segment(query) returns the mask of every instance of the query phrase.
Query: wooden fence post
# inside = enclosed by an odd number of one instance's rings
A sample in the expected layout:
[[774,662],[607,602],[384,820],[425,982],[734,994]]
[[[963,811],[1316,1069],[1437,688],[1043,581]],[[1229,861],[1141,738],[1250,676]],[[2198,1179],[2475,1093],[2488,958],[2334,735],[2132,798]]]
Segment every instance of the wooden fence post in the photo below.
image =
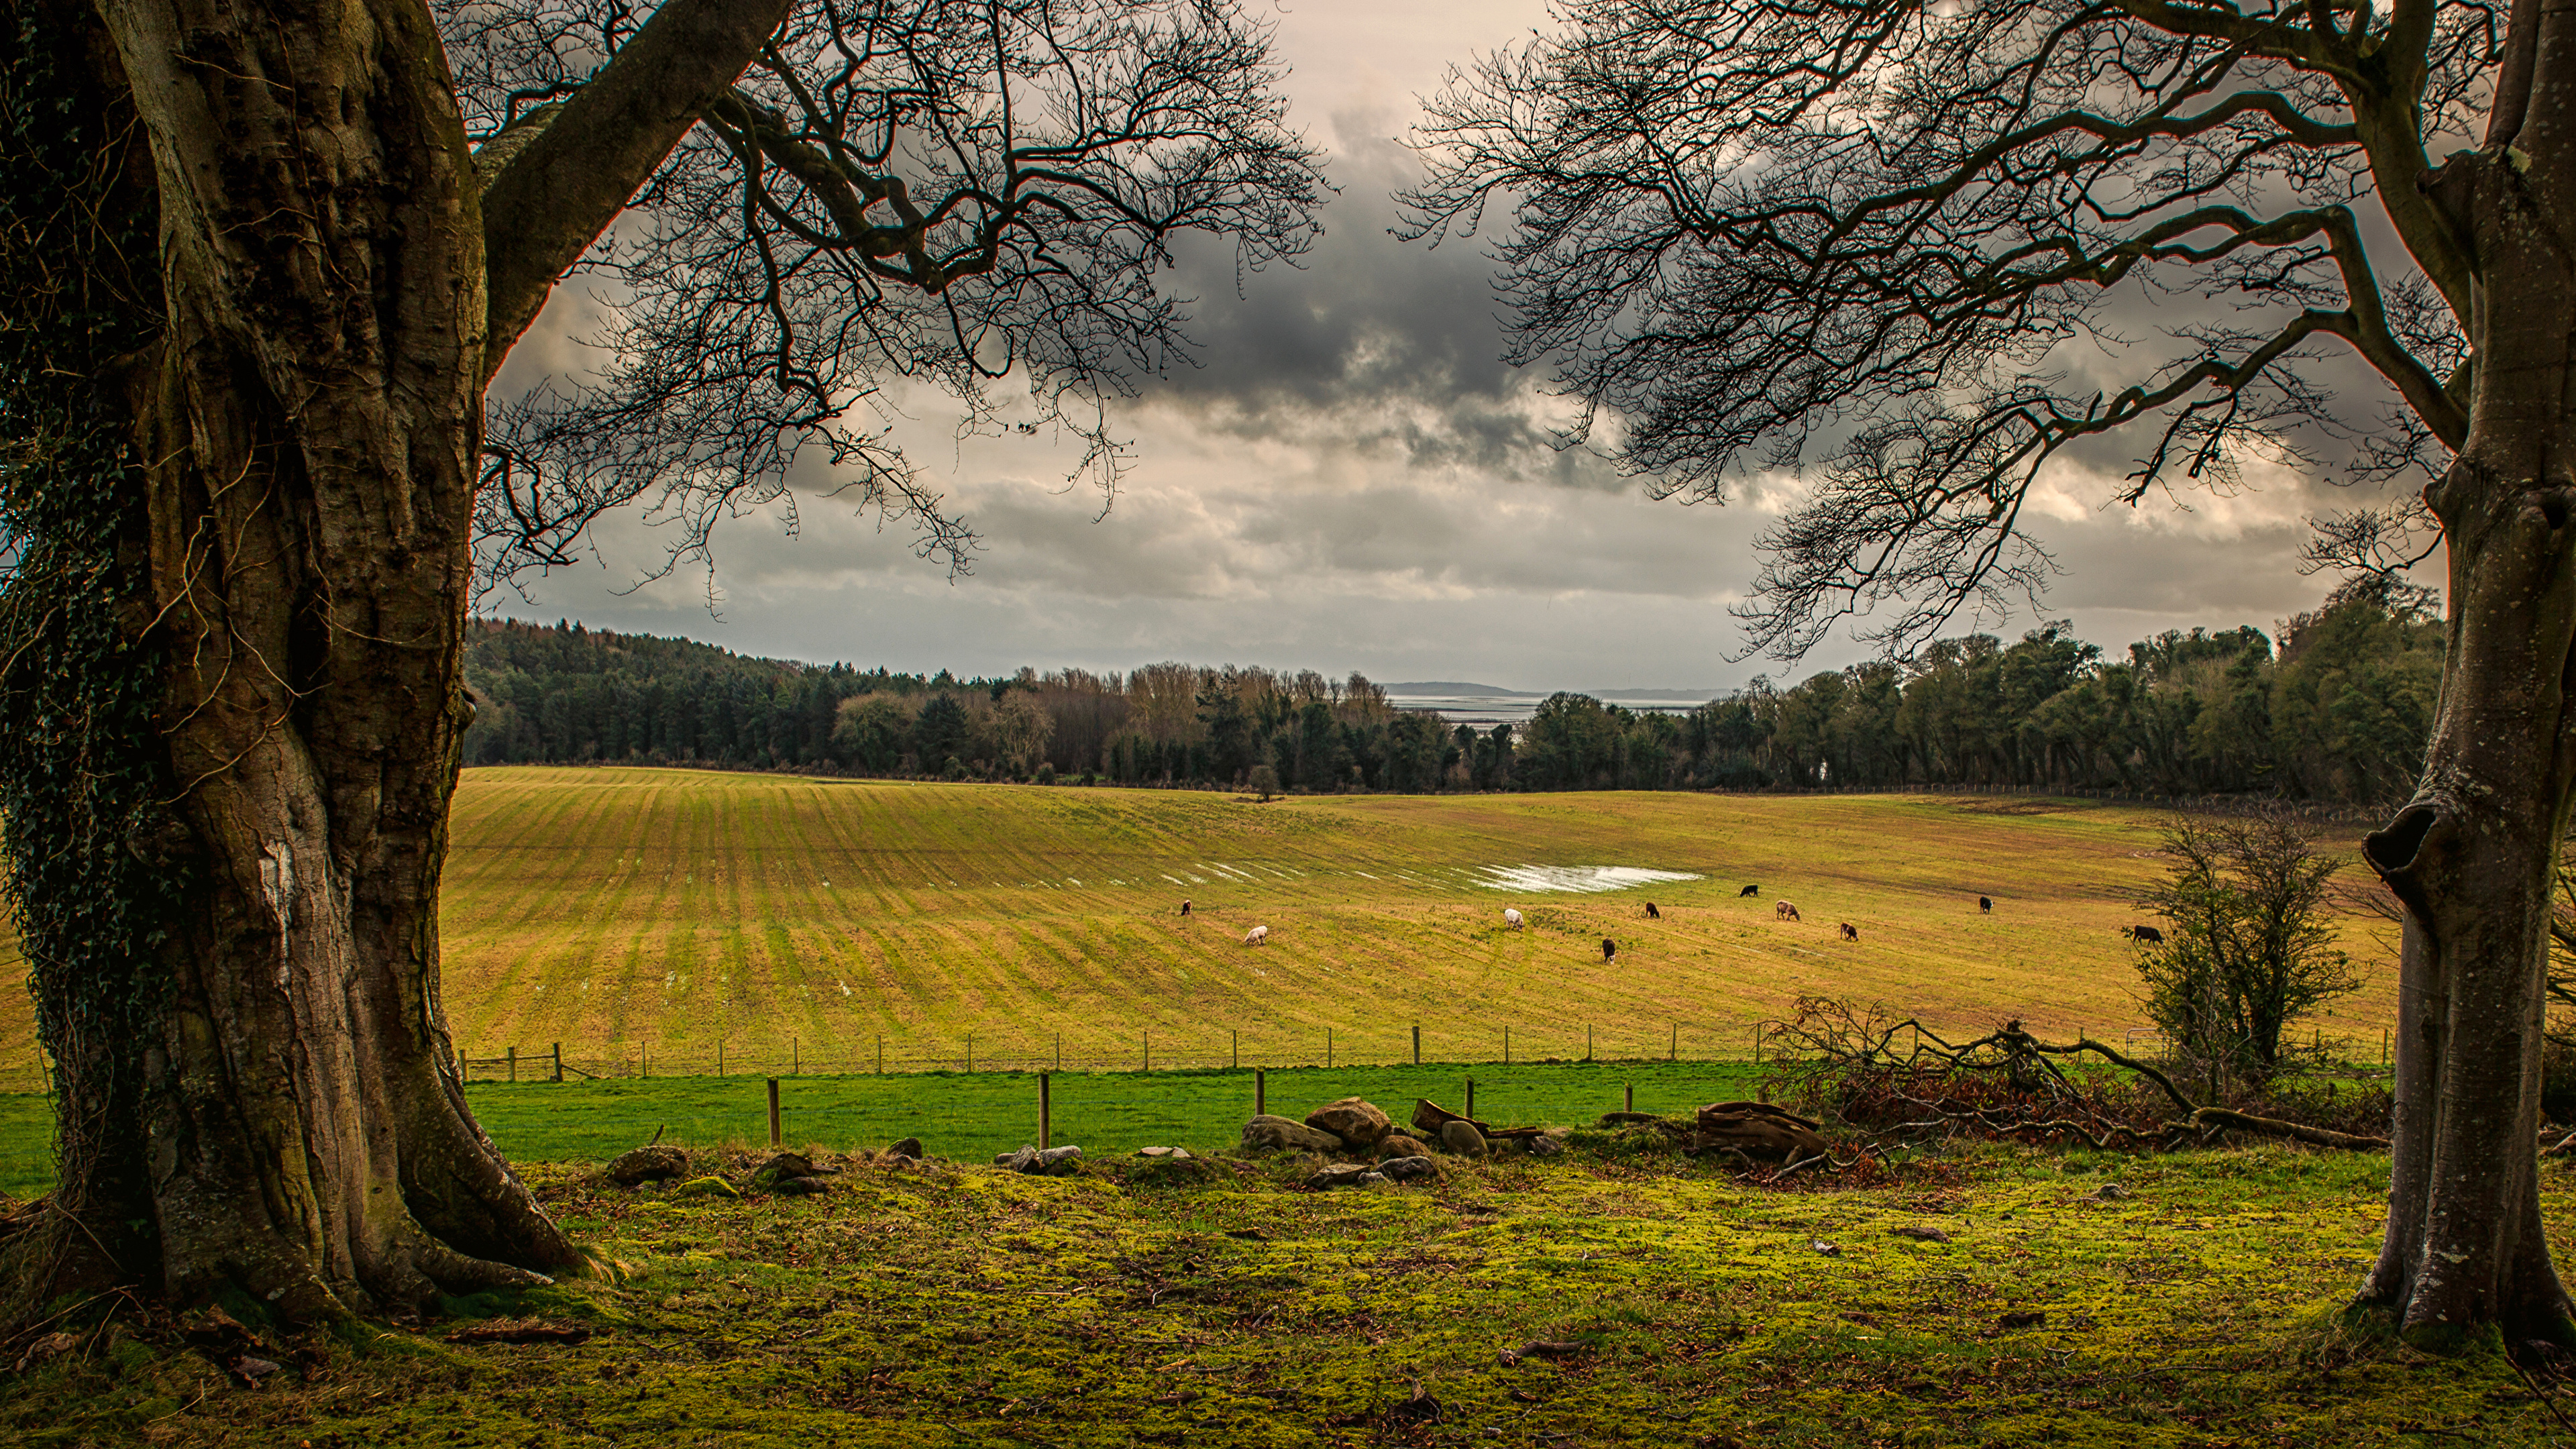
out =
[[781,1140],[780,1085],[778,1078],[769,1078],[766,1083],[768,1106],[769,1139],[772,1149],[780,1148]]
[[717,1045],[717,1065],[719,1078],[726,1075],[723,1037],[720,1035]]
[[1594,1058],[1594,1031],[1592,1026],[1587,1023],[1586,1032],[1586,1048],[1585,1061],[1590,1063]]
[[791,1075],[801,1075],[801,1042],[797,1036],[791,1035]]
[[1328,1027],[1326,1031],[1327,1041],[1326,1065],[1329,1069],[1333,1064],[1334,1056],[1332,1031]]
[[1634,1097],[1633,1082],[1625,1084],[1623,1111],[1634,1113]]
[[1232,1042],[1231,1049],[1231,1069],[1239,1069],[1240,1063],[1240,1034],[1239,1029],[1233,1029],[1231,1033]]
[[1510,1030],[1506,1025],[1502,1030],[1502,1060],[1507,1066],[1510,1062]]
[[561,1055],[560,1042],[554,1042],[552,1046],[552,1082],[561,1083],[563,1079],[563,1069]]
[[649,1043],[639,1040],[639,1079],[649,1079]]
[[1051,1099],[1050,1074],[1043,1071],[1038,1074],[1040,1121],[1039,1125],[1040,1149],[1045,1150],[1051,1147]]
[[1673,1023],[1671,1041],[1668,1060],[1677,1062],[1678,1056],[1678,1023]]
[[1421,1065],[1421,1029],[1417,1022],[1412,1028],[1412,1061],[1415,1066]]
[[1472,1121],[1474,1117],[1474,1092],[1475,1088],[1472,1076],[1468,1076],[1465,1080],[1464,1110],[1463,1115]]
[[516,1053],[515,1044],[506,1048],[506,1054],[508,1069],[508,1075],[507,1080],[514,1085],[516,1081]]
[[1256,1091],[1255,1116],[1266,1115],[1266,1069],[1256,1067]]
[[970,1031],[965,1038],[965,1069],[968,1074],[972,1074],[974,1070],[974,1061],[972,1049],[973,1035]]
[[884,1038],[880,1033],[876,1038],[877,1058],[876,1069],[877,1075],[883,1075],[885,1071],[884,1048]]
[[1150,1074],[1150,1032],[1142,1032],[1142,1070]]

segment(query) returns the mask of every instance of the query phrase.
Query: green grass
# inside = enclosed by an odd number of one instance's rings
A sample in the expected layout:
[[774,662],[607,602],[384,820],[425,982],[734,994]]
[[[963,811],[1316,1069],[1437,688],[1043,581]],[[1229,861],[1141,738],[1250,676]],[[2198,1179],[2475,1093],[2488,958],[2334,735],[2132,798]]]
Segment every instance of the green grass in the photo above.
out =
[[[1644,1062],[1284,1069],[1267,1074],[1268,1107],[1294,1118],[1345,1094],[1367,1096],[1404,1118],[1417,1096],[1460,1110],[1465,1077],[1476,1078],[1478,1117],[1500,1125],[1581,1125],[1624,1105],[1623,1087],[1633,1085],[1638,1111],[1673,1112],[1755,1091],[1749,1065]],[[504,1154],[519,1162],[600,1162],[654,1137],[695,1147],[768,1140],[764,1079],[738,1076],[563,1083],[477,1084],[470,1089],[471,1109]],[[782,1080],[782,1134],[791,1143],[847,1151],[917,1136],[936,1154],[977,1162],[1037,1139],[1038,1078],[1020,1073],[907,1073],[878,1076],[791,1077]],[[1146,1073],[1064,1073],[1051,1076],[1052,1141],[1082,1145],[1088,1153],[1121,1153],[1161,1143],[1209,1150],[1233,1145],[1255,1101],[1251,1071],[1179,1071]],[[0,1095],[0,1191],[30,1197],[53,1183],[51,1107],[40,1095]]]
[[[1356,1067],[1283,1070],[1266,1075],[1269,1110],[1297,1117],[1343,1095],[1368,1096],[1402,1119],[1418,1096],[1460,1110],[1465,1077],[1475,1077],[1478,1117],[1503,1125],[1579,1125],[1624,1105],[1623,1083],[1635,1086],[1639,1110],[1670,1112],[1750,1093],[1752,1071],[1741,1065],[1645,1063],[1626,1065]],[[537,1160],[603,1160],[668,1126],[666,1140],[695,1145],[767,1141],[765,1086],[756,1078],[692,1078],[669,1081],[474,1087],[472,1108],[506,1154]],[[1039,1079],[1034,1074],[980,1073],[790,1078],[782,1080],[782,1133],[787,1141],[850,1151],[916,1135],[935,1153],[976,1161],[1037,1139]],[[1254,1108],[1255,1076],[1250,1072],[1053,1073],[1050,1087],[1053,1142],[1082,1144],[1088,1152],[1130,1152],[1145,1145],[1230,1146]]]
[[[820,1198],[712,1201],[606,1187],[585,1169],[531,1165],[528,1178],[554,1214],[627,1272],[461,1307],[542,1314],[592,1329],[582,1345],[471,1346],[392,1333],[360,1348],[323,1341],[256,1392],[230,1390],[202,1357],[109,1327],[76,1353],[0,1385],[0,1439],[26,1444],[565,1446],[1249,1445],[1450,1444],[1778,1446],[2056,1444],[2086,1449],[2564,1443],[2564,1432],[2495,1353],[2431,1359],[2333,1321],[2376,1248],[2387,1160],[2266,1148],[2139,1158],[1992,1148],[1920,1160],[1901,1173],[1770,1189],[1602,1135],[1581,1135],[1568,1159],[1450,1163],[1437,1185],[1317,1195],[1296,1187],[1307,1165],[1281,1161],[1178,1186],[1111,1159],[1063,1181],[936,1164],[909,1170],[860,1159]],[[2544,1171],[2544,1208],[2563,1258],[2571,1179]],[[1499,1352],[1541,1338],[1579,1345],[1565,1361],[1506,1363]],[[1444,1407],[1433,1425],[1389,1417],[1417,1383]],[[743,1181],[754,1158],[714,1155],[699,1165]],[[1948,1244],[1891,1237],[1909,1224],[1939,1225]],[[2007,1313],[2045,1313],[2037,1327],[2005,1327]]]

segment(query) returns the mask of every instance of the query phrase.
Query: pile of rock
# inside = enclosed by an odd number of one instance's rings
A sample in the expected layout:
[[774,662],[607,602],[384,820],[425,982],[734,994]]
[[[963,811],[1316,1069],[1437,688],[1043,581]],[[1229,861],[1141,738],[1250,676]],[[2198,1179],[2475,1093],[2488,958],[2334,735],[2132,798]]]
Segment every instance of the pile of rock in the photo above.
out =
[[[628,1187],[672,1183],[667,1192],[674,1197],[740,1197],[746,1192],[794,1196],[809,1195],[826,1190],[840,1168],[818,1164],[802,1153],[779,1152],[750,1170],[743,1186],[738,1187],[724,1172],[706,1172],[691,1178],[691,1155],[683,1148],[657,1143],[633,1149],[610,1161],[603,1174],[611,1182]],[[739,1172],[747,1160],[737,1156],[731,1165]]]
[[1301,1121],[1278,1115],[1259,1115],[1246,1122],[1241,1135],[1245,1149],[1310,1152],[1346,1160],[1331,1161],[1309,1179],[1309,1186],[1324,1188],[1428,1180],[1440,1174],[1433,1152],[1478,1158],[1506,1148],[1548,1155],[1563,1151],[1559,1136],[1534,1128],[1496,1128],[1419,1099],[1407,1125],[1397,1125],[1385,1112],[1360,1097],[1347,1097],[1318,1108]]
[[1045,1149],[1025,1145],[1013,1152],[997,1155],[993,1165],[1028,1175],[1071,1176],[1080,1170],[1082,1148],[1070,1145]]
[[1302,1122],[1283,1116],[1261,1114],[1247,1121],[1241,1133],[1245,1149],[1303,1151],[1335,1156],[1354,1156],[1382,1161],[1426,1157],[1431,1148],[1408,1129],[1397,1126],[1385,1112],[1360,1097],[1346,1097],[1313,1110]]

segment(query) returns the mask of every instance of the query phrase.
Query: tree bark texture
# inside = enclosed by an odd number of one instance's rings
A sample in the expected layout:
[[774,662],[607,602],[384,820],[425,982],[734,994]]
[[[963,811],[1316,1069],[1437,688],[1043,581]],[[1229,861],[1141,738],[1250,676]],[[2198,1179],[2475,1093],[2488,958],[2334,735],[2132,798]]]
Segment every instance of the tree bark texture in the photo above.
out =
[[[171,663],[162,728],[196,886],[185,907],[158,1036],[144,1045],[145,1184],[162,1289],[185,1298],[238,1287],[292,1318],[414,1311],[441,1292],[531,1281],[578,1258],[470,1116],[439,1004],[436,901],[467,701],[460,681],[485,344],[485,246],[474,173],[438,37],[418,0],[99,0],[154,159],[168,327],[123,379],[148,497],[133,562],[150,584],[134,627],[156,632]],[[116,1163],[65,1160],[65,1182],[114,1179]],[[79,1077],[65,1072],[63,1112],[82,1112]]]
[[2409,908],[2401,966],[2391,1205],[2386,1239],[2361,1301],[2394,1310],[2409,1336],[2440,1341],[2492,1325],[2514,1340],[2570,1338],[2570,1300],[2553,1267],[2540,1215],[2535,1148],[2552,874],[2576,772],[2576,434],[2571,432],[2571,342],[2576,340],[2576,95],[2576,13],[2516,8],[2516,53],[2536,58],[2528,117],[2500,116],[2487,148],[2454,157],[2423,186],[2474,257],[2470,326],[2475,362],[2469,438],[2427,499],[2447,532],[2450,613],[2445,681],[2423,780],[2413,801],[2364,845],[2368,859]]

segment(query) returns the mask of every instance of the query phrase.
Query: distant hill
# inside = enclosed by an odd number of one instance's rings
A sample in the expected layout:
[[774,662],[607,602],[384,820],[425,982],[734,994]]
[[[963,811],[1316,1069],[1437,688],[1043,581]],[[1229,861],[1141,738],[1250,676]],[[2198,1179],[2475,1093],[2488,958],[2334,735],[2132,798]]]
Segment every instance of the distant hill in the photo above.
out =
[[[1514,690],[1478,683],[1449,681],[1391,683],[1380,686],[1390,695],[1504,698],[1538,698],[1554,692],[1543,690]],[[1720,698],[1726,691],[1714,688],[1637,689],[1576,691],[1601,700],[1702,700]]]
[[1728,692],[1718,688],[1680,688],[1605,690],[1585,691],[1594,697],[1606,701],[1629,700],[1708,700],[1720,698]]
[[1381,686],[1388,694],[1415,695],[1513,697],[1523,695],[1529,692],[1470,682],[1437,681],[1389,683]]

